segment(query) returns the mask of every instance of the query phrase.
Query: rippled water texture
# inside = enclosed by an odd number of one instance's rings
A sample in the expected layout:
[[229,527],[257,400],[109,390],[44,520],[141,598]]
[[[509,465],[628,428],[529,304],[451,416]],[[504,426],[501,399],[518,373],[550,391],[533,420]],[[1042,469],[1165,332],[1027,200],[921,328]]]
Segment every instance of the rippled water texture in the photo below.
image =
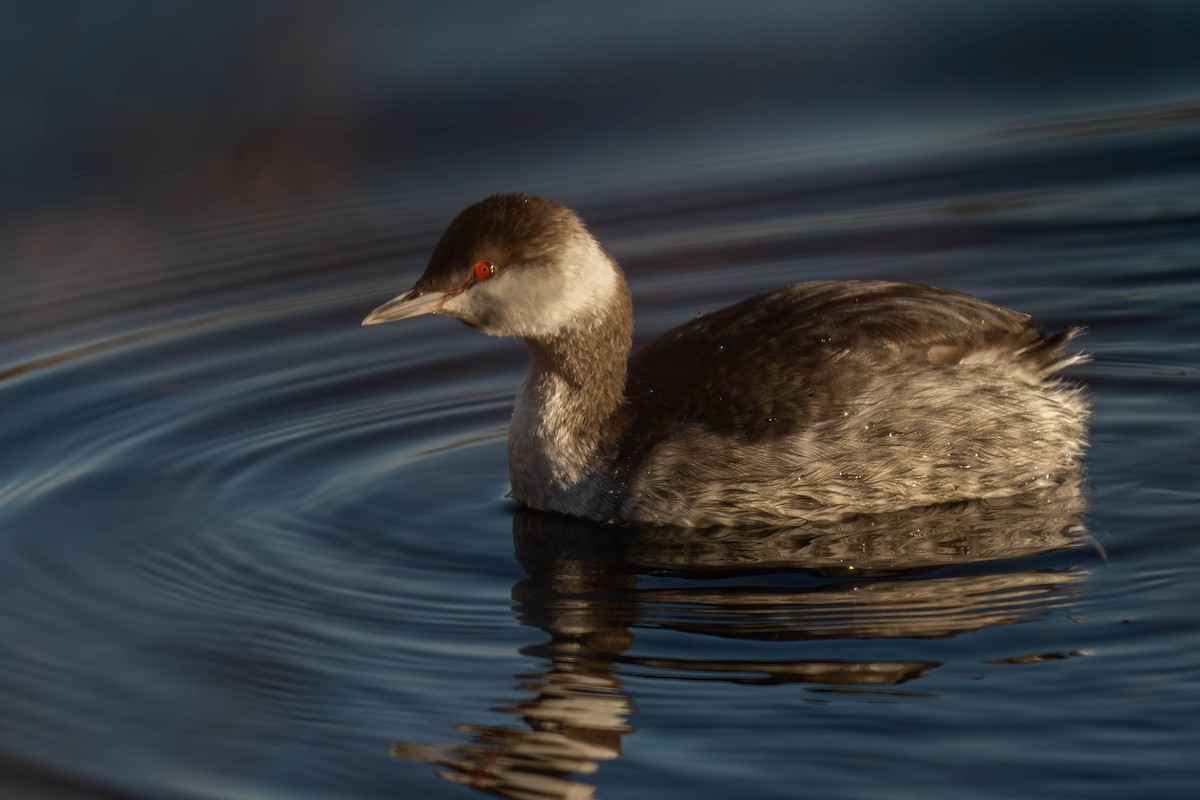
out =
[[[61,799],[593,797],[1193,797],[1198,780],[1200,456],[1200,16],[1190,4],[800,4],[698,11],[694,4],[571,9],[312,5],[28,4],[0,9],[6,115],[0,128],[0,797]],[[628,272],[642,344],[693,315],[786,283],[829,277],[910,280],[961,290],[1037,315],[1051,331],[1084,324],[1092,362],[1071,372],[1088,387],[1096,412],[1085,474],[1026,498],[767,531],[615,529],[521,510],[509,501],[504,437],[525,357],[521,343],[488,338],[440,317],[363,330],[363,314],[409,285],[455,210],[497,190],[535,191],[576,207]]]

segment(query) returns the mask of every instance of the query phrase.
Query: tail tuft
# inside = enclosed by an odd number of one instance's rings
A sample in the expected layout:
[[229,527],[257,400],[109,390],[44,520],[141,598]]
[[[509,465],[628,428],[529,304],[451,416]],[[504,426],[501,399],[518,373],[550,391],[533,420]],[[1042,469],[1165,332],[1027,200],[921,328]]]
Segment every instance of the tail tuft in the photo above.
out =
[[1073,339],[1087,332],[1085,327],[1074,326],[1061,333],[1044,339],[1026,349],[1022,354],[1034,361],[1041,376],[1047,378],[1067,368],[1089,362],[1092,356],[1082,351],[1068,351],[1067,346]]

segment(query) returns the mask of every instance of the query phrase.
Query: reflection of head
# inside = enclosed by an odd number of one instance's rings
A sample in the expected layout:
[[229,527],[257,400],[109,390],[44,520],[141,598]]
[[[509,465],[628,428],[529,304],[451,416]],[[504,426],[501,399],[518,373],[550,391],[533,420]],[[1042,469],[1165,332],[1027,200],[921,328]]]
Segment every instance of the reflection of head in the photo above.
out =
[[520,714],[530,729],[521,730],[505,726],[463,726],[459,729],[473,737],[472,743],[458,746],[396,743],[390,755],[444,766],[439,776],[451,782],[465,784],[489,794],[522,800],[566,798],[581,800],[594,797],[594,788],[570,776],[595,774],[600,763],[620,756],[620,738],[633,730],[625,722],[632,709],[615,679],[556,668],[526,686],[536,696],[500,710]]

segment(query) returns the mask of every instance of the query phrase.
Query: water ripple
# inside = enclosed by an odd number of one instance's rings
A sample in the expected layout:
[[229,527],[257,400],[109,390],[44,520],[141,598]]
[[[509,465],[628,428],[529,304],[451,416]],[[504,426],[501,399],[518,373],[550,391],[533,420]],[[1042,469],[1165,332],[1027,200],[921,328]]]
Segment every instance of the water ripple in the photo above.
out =
[[[440,764],[448,778],[499,793],[590,791],[564,776],[618,757],[644,706],[667,707],[682,726],[718,706],[727,725],[745,713],[755,747],[798,723],[763,687],[899,702],[977,697],[1043,720],[1037,687],[1009,677],[998,694],[956,694],[956,681],[1099,659],[1056,659],[1054,654],[1094,652],[1074,641],[1074,616],[1087,604],[1124,619],[1121,600],[1096,600],[1091,585],[1114,580],[1081,538],[1086,491],[1075,485],[1031,508],[1002,510],[973,506],[840,528],[758,532],[602,528],[516,513],[509,501],[504,436],[525,359],[519,343],[492,340],[440,318],[363,331],[360,318],[417,276],[441,223],[406,186],[210,217],[166,233],[119,211],[46,213],[46,231],[71,222],[81,238],[54,250],[40,233],[22,244],[58,264],[59,274],[42,279],[36,257],[13,285],[21,313],[6,319],[0,380],[5,476],[0,488],[0,630],[6,687],[0,702],[9,748],[143,796],[260,796],[281,791],[271,770],[287,763],[300,797],[371,772],[391,740],[395,755]],[[989,132],[968,146],[882,152],[825,166],[778,141],[703,171],[704,156],[680,152],[644,181],[667,187],[579,197],[593,228],[628,268],[643,341],[696,313],[779,284],[819,277],[884,277],[942,283],[1032,311],[1054,328],[1084,322],[1096,361],[1081,370],[1097,397],[1096,496],[1143,498],[1124,521],[1165,538],[1112,536],[1117,564],[1161,557],[1164,541],[1185,552],[1195,491],[1188,473],[1161,465],[1194,463],[1197,199],[1186,167],[1200,162],[1189,114]],[[1124,595],[1169,595],[1187,572],[1174,563]],[[952,702],[913,715],[934,729],[957,713]],[[458,745],[424,745],[478,714]],[[594,176],[611,165],[577,165],[565,178]],[[439,204],[459,202],[451,190],[430,189]],[[497,707],[495,697],[515,685],[518,697]],[[79,282],[59,280],[78,259]]]

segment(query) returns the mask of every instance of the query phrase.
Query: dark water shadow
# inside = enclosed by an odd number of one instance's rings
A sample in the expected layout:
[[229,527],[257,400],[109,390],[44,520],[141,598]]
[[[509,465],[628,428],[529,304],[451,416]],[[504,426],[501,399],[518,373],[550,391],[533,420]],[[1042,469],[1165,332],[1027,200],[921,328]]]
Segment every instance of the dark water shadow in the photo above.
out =
[[460,726],[472,741],[459,745],[393,744],[392,756],[439,765],[441,778],[493,795],[516,799],[593,797],[595,788],[577,777],[596,773],[600,763],[620,757],[623,737],[632,731],[633,701],[625,680],[719,681],[753,685],[804,683],[821,692],[929,696],[898,687],[941,666],[937,660],[708,660],[631,653],[635,628],[656,628],[698,636],[761,642],[854,639],[942,639],[992,627],[1030,622],[1074,601],[1087,573],[1061,557],[1037,558],[1082,543],[1085,500],[1077,480],[1021,496],[769,530],[708,530],[608,526],[522,509],[512,519],[516,554],[528,576],[512,588],[519,622],[546,633],[548,640],[522,647],[521,654],[545,660],[545,670],[515,676],[523,697],[497,710],[519,719],[521,725]]

